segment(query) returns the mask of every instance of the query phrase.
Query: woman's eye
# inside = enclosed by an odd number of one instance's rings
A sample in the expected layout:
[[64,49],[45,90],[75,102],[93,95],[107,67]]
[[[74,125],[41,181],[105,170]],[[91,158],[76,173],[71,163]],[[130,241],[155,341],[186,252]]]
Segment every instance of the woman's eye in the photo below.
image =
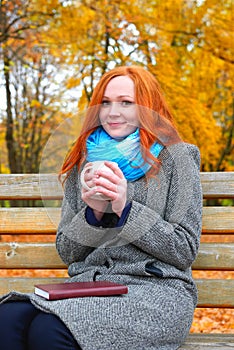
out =
[[129,106],[133,104],[133,103],[134,102],[130,101],[125,100],[127,101],[122,101],[121,104],[123,106]]
[[108,106],[110,105],[110,101],[108,101],[104,100],[104,102],[103,100],[101,104],[103,107]]
[[118,106],[126,107],[130,106],[134,104],[134,102],[126,100],[118,102],[112,102],[108,100],[104,100],[101,102],[101,106],[104,107],[109,107],[113,104],[120,105]]

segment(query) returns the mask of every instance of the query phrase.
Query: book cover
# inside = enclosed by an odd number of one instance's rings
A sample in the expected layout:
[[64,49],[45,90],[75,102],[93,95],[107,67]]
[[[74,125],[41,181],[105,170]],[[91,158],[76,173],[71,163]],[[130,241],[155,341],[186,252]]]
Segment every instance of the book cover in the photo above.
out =
[[116,283],[109,281],[89,281],[87,282],[77,282],[63,283],[41,284],[35,285],[34,293],[49,300],[54,300],[61,299],[78,297],[97,296],[104,296],[113,295],[128,294],[128,287],[124,285]]

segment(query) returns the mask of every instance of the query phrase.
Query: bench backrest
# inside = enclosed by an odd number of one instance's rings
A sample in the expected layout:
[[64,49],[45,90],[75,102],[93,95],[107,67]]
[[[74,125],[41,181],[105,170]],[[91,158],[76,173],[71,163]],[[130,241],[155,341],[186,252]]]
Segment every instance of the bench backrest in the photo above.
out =
[[[66,275],[66,267],[60,259],[56,251],[54,242],[57,225],[60,217],[60,205],[63,194],[62,188],[57,179],[57,175],[51,174],[20,174],[14,175],[0,174],[0,219],[0,295],[14,289],[26,292],[32,292],[36,283],[43,283],[57,281],[57,275],[62,276],[61,281]],[[211,173],[201,173],[201,179],[204,199],[202,233],[202,241],[197,258],[193,265],[194,272],[199,270],[228,271],[234,271],[234,208],[233,204],[234,194],[234,172],[215,172]],[[199,291],[199,307],[234,307],[233,291],[234,287],[234,279],[218,279],[200,278],[196,280]],[[38,202],[43,197],[44,206],[30,207],[17,207],[12,206],[13,201],[19,202],[23,200]],[[15,276],[19,270],[19,277],[5,277],[6,270],[14,271]],[[32,269],[39,271],[38,277],[29,277],[32,273]],[[229,206],[220,206],[219,201],[225,199]],[[207,200],[215,203],[211,206],[207,206]],[[56,203],[59,207],[48,207],[52,204]],[[209,244],[206,239],[209,238]],[[48,276],[43,278],[40,276]]]

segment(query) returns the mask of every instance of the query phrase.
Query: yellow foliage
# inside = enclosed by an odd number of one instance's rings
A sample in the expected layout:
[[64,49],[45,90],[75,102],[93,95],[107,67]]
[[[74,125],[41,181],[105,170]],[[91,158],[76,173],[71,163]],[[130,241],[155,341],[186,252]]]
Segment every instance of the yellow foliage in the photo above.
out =
[[73,88],[77,86],[79,86],[80,82],[80,79],[76,77],[70,77],[66,82],[66,88],[69,89]]
[[[184,140],[198,145],[202,153],[202,170],[230,170],[234,166],[233,141],[229,142],[233,125],[233,89],[232,84],[234,76],[233,64],[234,50],[234,34],[232,30],[233,16],[233,0],[208,0],[204,1],[188,0],[166,0],[162,1],[148,0],[96,0],[63,1],[55,0],[34,0],[30,2],[29,10],[33,11],[33,16],[29,16],[31,29],[30,33],[25,36],[25,43],[28,49],[26,61],[35,64],[41,60],[43,56],[34,51],[35,47],[46,49],[48,56],[53,59],[60,74],[69,70],[68,78],[61,84],[61,88],[82,90],[81,97],[77,98],[77,110],[82,111],[86,108],[93,89],[101,75],[108,69],[121,64],[139,64],[144,66],[154,74],[161,84],[173,113],[180,133]],[[31,100],[31,107],[40,108],[38,101]],[[44,13],[45,24],[40,26],[36,32],[35,28],[41,21]],[[7,45],[17,45],[14,39],[8,38]]]
[[41,103],[37,100],[33,99],[32,101],[31,99],[31,105],[30,103],[31,107],[40,108],[41,107]]
[[4,126],[1,122],[0,124],[0,173],[9,173],[8,162],[7,158],[7,154],[5,138],[5,133]]

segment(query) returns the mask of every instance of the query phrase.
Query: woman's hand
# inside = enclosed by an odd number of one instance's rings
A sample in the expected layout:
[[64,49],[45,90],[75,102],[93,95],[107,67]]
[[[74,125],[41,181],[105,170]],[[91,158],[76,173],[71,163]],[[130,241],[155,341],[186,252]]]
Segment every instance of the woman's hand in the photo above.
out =
[[[127,182],[122,172],[116,163],[106,161],[105,165],[113,171],[98,170],[93,174],[88,171],[85,174],[85,181],[88,186],[92,188],[91,190],[86,190],[82,187],[82,198],[85,203],[92,208],[97,219],[100,220],[107,208],[109,202],[111,202],[112,210],[115,213],[120,217],[124,208],[125,208],[127,197]],[[106,200],[100,200],[92,198],[93,195],[98,192],[104,195],[109,199]],[[90,165],[88,163],[86,166]]]
[[99,192],[108,197],[112,207],[112,211],[120,217],[122,212],[126,205],[127,195],[127,181],[124,176],[122,172],[116,163],[112,162],[105,161],[105,165],[110,168],[113,172],[103,170],[99,170],[95,172],[94,177],[92,180],[96,187],[96,191]]
[[[82,187],[81,191],[81,195],[82,199],[89,207],[93,209],[95,217],[98,219],[96,220],[101,220],[102,217],[109,203],[108,200],[98,200],[92,197],[97,192],[98,192],[95,186],[94,178],[97,176],[90,171],[86,171],[84,176],[84,180],[88,186],[89,188],[90,186],[91,190],[87,190]],[[88,167],[91,163],[87,163],[84,168]]]

